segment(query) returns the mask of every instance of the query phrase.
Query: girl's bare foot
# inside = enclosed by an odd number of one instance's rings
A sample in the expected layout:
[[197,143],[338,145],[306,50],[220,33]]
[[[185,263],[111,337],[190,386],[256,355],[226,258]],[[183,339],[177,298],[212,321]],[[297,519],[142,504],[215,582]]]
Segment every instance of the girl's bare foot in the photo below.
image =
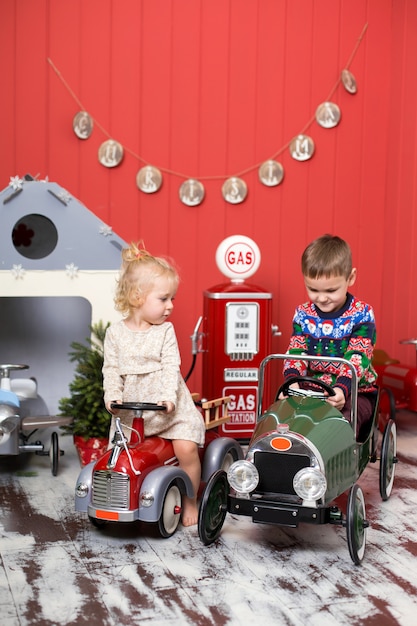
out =
[[189,526],[196,525],[198,521],[198,508],[195,500],[193,500],[187,497],[184,497],[183,502],[182,518],[182,522],[183,526]]

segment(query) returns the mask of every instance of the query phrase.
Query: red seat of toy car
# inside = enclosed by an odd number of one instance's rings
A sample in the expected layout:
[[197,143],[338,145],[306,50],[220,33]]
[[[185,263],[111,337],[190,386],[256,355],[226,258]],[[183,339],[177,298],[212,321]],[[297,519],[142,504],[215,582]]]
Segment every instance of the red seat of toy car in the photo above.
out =
[[388,354],[388,353],[381,349],[375,349],[373,354],[373,358],[372,361],[373,365],[380,366],[392,364],[399,363],[400,361],[396,359],[392,359]]

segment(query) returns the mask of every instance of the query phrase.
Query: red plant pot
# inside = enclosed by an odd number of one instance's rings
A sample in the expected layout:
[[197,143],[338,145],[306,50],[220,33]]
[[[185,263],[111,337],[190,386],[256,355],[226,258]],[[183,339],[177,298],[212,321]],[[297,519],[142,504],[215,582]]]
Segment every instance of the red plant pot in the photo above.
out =
[[84,466],[91,462],[99,459],[107,449],[108,445],[108,438],[92,438],[86,439],[81,436],[74,435],[74,444],[77,450],[81,465]]

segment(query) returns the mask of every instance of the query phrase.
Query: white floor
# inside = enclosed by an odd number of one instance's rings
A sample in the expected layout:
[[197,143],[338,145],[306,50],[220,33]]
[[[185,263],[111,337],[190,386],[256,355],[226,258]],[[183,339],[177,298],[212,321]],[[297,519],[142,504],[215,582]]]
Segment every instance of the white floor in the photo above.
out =
[[69,437],[60,437],[60,445],[65,451],[57,478],[51,475],[48,458],[31,455],[14,460],[0,458],[0,621],[2,626],[57,625],[66,624],[163,626],[167,625],[236,626],[249,624],[270,625],[324,626],[338,624],[413,625],[417,622],[417,414],[402,412],[397,417],[399,462],[392,496],[386,503],[380,500],[378,482],[379,463],[369,465],[359,482],[364,492],[368,519],[371,523],[364,562],[356,567],[350,559],[344,528],[332,526],[305,526],[292,530],[255,524],[244,518],[227,516],[220,539],[208,548],[200,542],[196,528],[182,528],[171,538],[162,540],[152,528],[142,525],[118,525],[97,531],[83,515],[74,512],[73,489],[80,467],[77,455]]

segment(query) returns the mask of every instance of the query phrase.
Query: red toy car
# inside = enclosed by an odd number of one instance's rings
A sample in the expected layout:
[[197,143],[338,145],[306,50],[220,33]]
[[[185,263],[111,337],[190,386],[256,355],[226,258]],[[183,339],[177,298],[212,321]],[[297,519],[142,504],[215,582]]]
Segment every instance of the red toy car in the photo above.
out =
[[[378,384],[381,390],[380,405],[380,429],[383,428],[389,418],[395,415],[395,411],[401,409],[406,409],[417,412],[417,367],[400,363],[400,361],[391,358],[384,350],[377,349],[374,351],[373,366],[378,375]],[[400,343],[411,343],[417,345],[417,339],[402,340]]]
[[[180,521],[182,495],[193,496],[193,490],[190,478],[179,466],[173,450],[172,441],[155,436],[144,438],[142,412],[148,410],[161,410],[161,406],[147,403],[125,403],[114,405],[114,408],[133,411],[135,416],[133,432],[136,434],[137,442],[128,444],[121,428],[119,418],[112,447],[97,461],[92,462],[82,469],[77,480],[75,491],[75,507],[77,511],[86,512],[91,522],[98,528],[109,522],[130,522],[138,520],[157,524],[161,537],[169,537],[175,532]],[[201,450],[202,474],[202,487],[207,482],[213,473],[220,469],[227,469],[235,461],[244,457],[239,444],[231,438],[219,436],[214,429],[218,424],[227,420],[227,397],[200,404],[205,415],[206,433],[205,447]],[[219,416],[222,404],[225,408],[223,416]]]

